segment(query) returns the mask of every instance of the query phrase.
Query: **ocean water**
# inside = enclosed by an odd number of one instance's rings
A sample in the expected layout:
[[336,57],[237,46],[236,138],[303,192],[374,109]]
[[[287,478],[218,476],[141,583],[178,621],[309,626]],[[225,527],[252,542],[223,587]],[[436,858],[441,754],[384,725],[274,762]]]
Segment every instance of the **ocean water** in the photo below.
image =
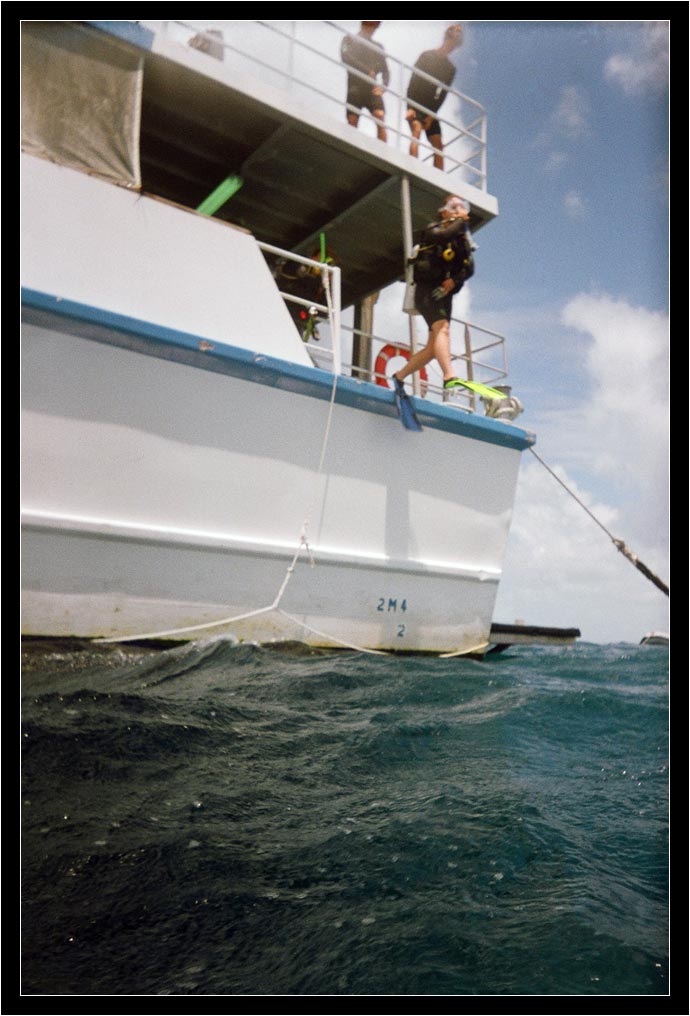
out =
[[29,643],[22,654],[22,995],[448,995],[668,995],[668,649],[648,646],[517,647],[483,661],[310,652],[303,647],[267,648],[213,641],[169,649]]

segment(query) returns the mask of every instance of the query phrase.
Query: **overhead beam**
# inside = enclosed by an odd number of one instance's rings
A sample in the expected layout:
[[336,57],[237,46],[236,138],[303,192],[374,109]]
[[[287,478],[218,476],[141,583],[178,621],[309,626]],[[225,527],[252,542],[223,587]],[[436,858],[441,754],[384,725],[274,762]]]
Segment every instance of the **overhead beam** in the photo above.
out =
[[342,213],[331,218],[326,222],[322,223],[318,228],[302,241],[297,249],[297,253],[302,253],[307,249],[311,249],[319,240],[320,234],[324,232],[328,235],[328,231],[337,227],[359,212],[361,208],[372,200],[398,187],[398,177],[392,176],[382,181],[352,204]]

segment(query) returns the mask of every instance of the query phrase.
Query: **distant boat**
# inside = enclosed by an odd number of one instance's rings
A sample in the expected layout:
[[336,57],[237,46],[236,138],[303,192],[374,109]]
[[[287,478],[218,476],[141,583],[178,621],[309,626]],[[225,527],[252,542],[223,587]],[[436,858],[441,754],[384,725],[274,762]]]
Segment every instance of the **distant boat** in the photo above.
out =
[[651,632],[644,635],[640,642],[640,645],[669,645],[669,634],[658,632]]
[[[399,334],[379,339],[354,320],[352,364],[340,359],[341,307],[362,308],[379,289],[404,278],[412,234],[433,218],[449,190],[466,197],[474,233],[497,215],[497,200],[486,191],[484,115],[478,104],[458,94],[477,126],[459,129],[463,162],[445,150],[446,172],[408,154],[408,125],[399,123],[398,146],[384,144],[345,122],[339,53],[342,31],[331,27],[330,60],[337,80],[325,112],[312,106],[304,82],[266,73],[266,65],[209,32],[185,44],[179,24],[69,21],[22,24],[22,241],[23,635],[154,640],[228,634],[258,643],[297,639],[315,645],[459,655],[487,649],[522,454],[536,439],[502,412],[508,397],[491,407],[471,391],[449,398],[430,382],[410,396],[425,433],[410,435],[398,422],[389,377],[374,366],[379,345],[409,357]],[[326,280],[319,310],[330,323],[315,347],[296,329],[274,272],[277,257]],[[502,336],[462,321],[455,331],[458,376],[494,385],[506,377]],[[339,263],[327,264],[326,239]],[[495,347],[498,368],[486,362]],[[311,308],[312,294],[296,303]]]

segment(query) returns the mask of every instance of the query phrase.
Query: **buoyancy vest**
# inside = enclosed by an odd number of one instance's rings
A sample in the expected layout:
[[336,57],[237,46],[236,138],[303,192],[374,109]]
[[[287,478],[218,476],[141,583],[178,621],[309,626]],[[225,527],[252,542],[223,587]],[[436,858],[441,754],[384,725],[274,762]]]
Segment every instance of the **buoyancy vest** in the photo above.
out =
[[453,278],[457,288],[475,273],[471,241],[468,235],[467,221],[459,218],[443,220],[430,224],[422,233],[418,247],[418,252],[414,260],[414,282],[429,285],[436,285],[447,278]]

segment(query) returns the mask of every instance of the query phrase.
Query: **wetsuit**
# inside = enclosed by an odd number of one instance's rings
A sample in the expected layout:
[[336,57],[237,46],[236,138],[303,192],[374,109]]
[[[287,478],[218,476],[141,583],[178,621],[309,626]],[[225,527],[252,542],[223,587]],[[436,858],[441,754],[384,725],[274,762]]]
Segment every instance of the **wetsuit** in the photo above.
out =
[[[474,272],[471,241],[467,235],[468,224],[462,219],[448,219],[429,224],[422,233],[414,271],[415,291],[415,306],[430,328],[438,320],[451,320],[452,298],[462,287],[464,283]],[[453,279],[454,287],[444,298],[436,299],[431,294],[447,278]],[[445,250],[453,255],[446,258],[442,255]]]
[[[356,75],[348,73],[347,90],[347,104],[358,109],[364,107],[372,111],[385,109],[382,97],[373,93],[377,75],[381,74],[383,86],[387,86],[389,81],[389,71],[383,47],[373,40],[363,40],[361,36],[346,36],[341,45],[341,59],[345,65],[368,76],[372,81],[366,81]],[[366,45],[365,41],[369,41],[370,45]]]
[[[436,49],[422,52],[414,67],[436,78],[446,86],[437,85],[413,73],[407,91],[407,106],[415,111],[415,118],[423,123],[430,114],[418,107],[424,107],[434,114],[440,108],[447,94],[447,89],[453,81],[456,71],[454,64],[445,56]],[[441,134],[441,128],[438,119],[434,118],[426,131],[427,137]]]

